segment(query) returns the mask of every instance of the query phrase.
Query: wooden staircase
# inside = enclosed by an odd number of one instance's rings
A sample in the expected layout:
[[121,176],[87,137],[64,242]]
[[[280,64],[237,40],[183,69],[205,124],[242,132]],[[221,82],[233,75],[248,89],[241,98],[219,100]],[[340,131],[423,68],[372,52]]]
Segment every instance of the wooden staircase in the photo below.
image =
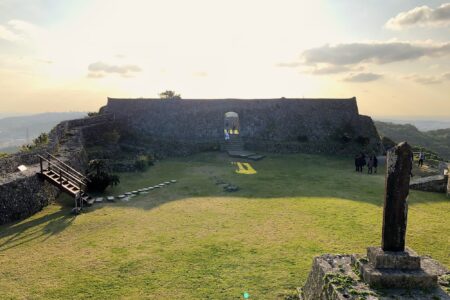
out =
[[[75,199],[75,206],[73,210],[74,213],[79,213],[82,209],[84,205],[90,206],[94,203],[95,199],[91,197],[85,192],[89,179],[79,172],[62,161],[47,152],[47,157],[45,157],[38,155],[40,162],[40,174],[44,179],[60,189],[63,192],[71,196]],[[46,163],[47,168],[43,167]]]

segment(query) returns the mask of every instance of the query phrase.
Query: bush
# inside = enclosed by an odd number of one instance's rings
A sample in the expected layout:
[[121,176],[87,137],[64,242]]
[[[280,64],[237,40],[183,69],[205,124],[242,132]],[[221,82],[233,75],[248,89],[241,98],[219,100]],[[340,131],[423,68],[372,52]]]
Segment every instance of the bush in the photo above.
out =
[[148,167],[148,160],[147,156],[143,155],[141,155],[137,157],[135,161],[135,168],[139,171],[145,171]]
[[89,191],[98,192],[102,192],[109,186],[114,186],[120,183],[120,179],[117,175],[113,175],[110,171],[110,169],[107,165],[105,161],[97,159],[95,160],[91,160],[88,165],[87,178],[89,179],[88,188]]
[[25,152],[33,150],[38,147],[44,146],[44,145],[48,144],[49,140],[49,137],[47,133],[41,133],[38,137],[33,140],[32,144],[28,144],[24,145],[21,146],[20,149],[21,152]]

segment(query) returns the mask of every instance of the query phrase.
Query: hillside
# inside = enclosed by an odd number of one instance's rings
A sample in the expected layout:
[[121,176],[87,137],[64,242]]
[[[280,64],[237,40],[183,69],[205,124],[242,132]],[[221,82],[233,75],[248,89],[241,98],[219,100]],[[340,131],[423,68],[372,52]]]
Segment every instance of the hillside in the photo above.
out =
[[14,152],[17,148],[19,146],[27,143],[27,129],[28,131],[28,140],[29,142],[43,132],[48,132],[61,121],[80,118],[86,116],[86,112],[57,112],[53,113],[45,113],[33,115],[19,116],[0,118],[0,152]]
[[398,124],[376,121],[375,120],[375,125],[379,133],[383,137],[387,137],[396,142],[407,141],[414,146],[424,147],[437,153],[445,159],[450,160],[450,128],[428,131],[421,131],[411,124]]

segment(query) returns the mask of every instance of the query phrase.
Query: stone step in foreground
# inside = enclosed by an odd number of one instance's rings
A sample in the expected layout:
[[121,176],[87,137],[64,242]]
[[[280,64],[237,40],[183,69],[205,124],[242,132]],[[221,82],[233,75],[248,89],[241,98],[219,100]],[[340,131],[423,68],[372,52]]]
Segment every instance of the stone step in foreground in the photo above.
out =
[[[449,271],[437,261],[427,257],[420,257],[420,261],[422,266],[422,271],[418,272],[413,270],[405,270],[401,272],[390,271],[386,269],[385,272],[391,274],[389,282],[395,281],[399,286],[403,286],[403,288],[387,288],[381,289],[373,287],[366,283],[361,271],[369,262],[369,258],[356,255],[333,255],[327,254],[314,258],[312,269],[303,288],[299,290],[299,298],[305,300],[328,299],[332,300],[348,299],[352,300],[361,299],[373,300],[377,299],[384,300],[392,299],[403,300],[414,300],[437,299],[446,300],[450,299],[450,295],[447,294],[450,276],[445,274]],[[427,288],[418,288],[422,282],[427,287],[430,279],[435,280],[435,284]],[[417,272],[417,276],[412,282],[410,275]],[[412,286],[413,282],[417,284]]]

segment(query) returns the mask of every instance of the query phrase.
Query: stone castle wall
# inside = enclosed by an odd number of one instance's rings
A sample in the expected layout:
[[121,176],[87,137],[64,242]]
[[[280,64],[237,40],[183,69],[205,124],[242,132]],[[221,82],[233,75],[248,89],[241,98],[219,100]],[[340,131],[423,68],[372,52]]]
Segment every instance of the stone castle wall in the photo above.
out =
[[125,122],[138,133],[155,141],[155,145],[168,144],[177,146],[177,151],[196,152],[199,145],[219,144],[223,142],[224,114],[231,111],[239,114],[240,130],[240,135],[249,150],[276,152],[345,153],[362,150],[380,152],[382,146],[376,129],[370,117],[359,115],[356,98],[344,99],[287,99],[243,100],[234,99],[198,100],[124,99],[117,99],[109,98],[106,106],[100,111],[104,114],[112,113],[118,121]]
[[[74,122],[70,121],[61,122],[50,132],[48,145],[35,150],[23,153],[17,153],[4,158],[0,159],[0,225],[6,223],[22,219],[30,216],[39,211],[50,203],[54,201],[59,194],[59,190],[39,177],[39,158],[36,156],[39,154],[45,157],[47,152],[58,156],[58,158],[64,161],[80,171],[84,171],[86,164],[86,157],[84,150],[82,134],[82,130],[77,127],[90,122],[90,120],[82,121],[81,119]],[[24,164],[29,169],[21,172],[17,170],[17,166]]]

